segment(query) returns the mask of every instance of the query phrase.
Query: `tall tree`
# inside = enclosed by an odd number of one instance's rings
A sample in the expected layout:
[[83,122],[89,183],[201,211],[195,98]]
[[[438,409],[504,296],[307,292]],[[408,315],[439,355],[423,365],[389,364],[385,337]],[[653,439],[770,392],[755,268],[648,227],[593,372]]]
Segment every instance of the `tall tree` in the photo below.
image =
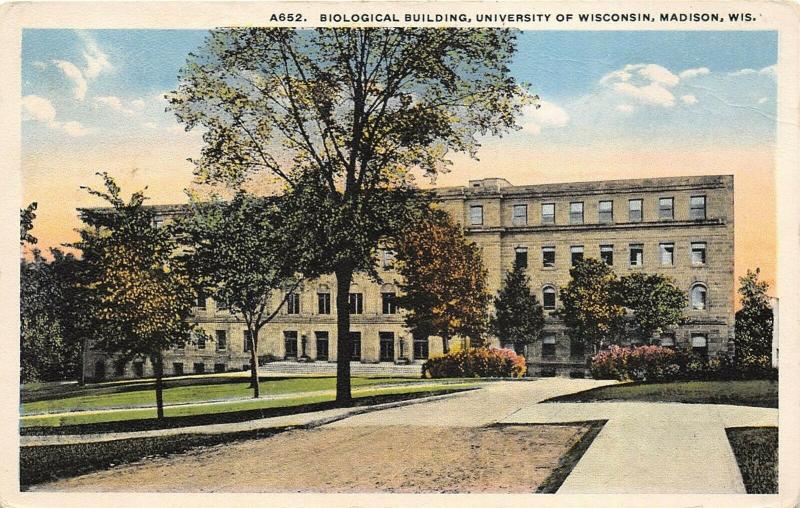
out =
[[30,230],[33,229],[33,221],[35,220],[36,216],[35,212],[38,206],[37,202],[32,202],[24,209],[20,209],[20,243],[21,245],[25,243],[36,244],[38,240],[30,234]]
[[673,280],[660,274],[644,274],[638,272],[622,277],[615,288],[620,304],[632,312],[632,323],[636,334],[641,338],[651,338],[659,331],[677,326],[683,320],[683,311],[687,302],[685,293],[675,285]]
[[255,399],[259,397],[258,358],[259,331],[277,315],[291,293],[297,289],[302,279],[298,275],[298,258],[291,251],[293,243],[283,236],[282,213],[276,201],[253,197],[243,193],[238,193],[228,202],[217,200],[193,205],[193,214],[177,226],[187,247],[184,258],[194,281],[218,301],[224,303],[231,313],[243,320],[247,328],[251,359],[251,382]]
[[492,333],[498,337],[502,344],[511,343],[517,352],[527,344],[532,343],[538,339],[544,326],[544,316],[543,309],[535,295],[531,291],[529,278],[524,267],[516,263],[513,268],[507,272],[502,288],[494,300],[495,312],[490,322]]
[[102,329],[94,345],[101,351],[117,355],[122,362],[138,357],[148,357],[153,367],[156,379],[156,401],[158,418],[163,418],[163,351],[189,341],[193,327],[190,320],[195,293],[182,261],[175,257],[178,247],[173,234],[168,228],[156,226],[152,212],[143,206],[145,197],[142,191],[134,193],[127,203],[120,197],[120,189],[108,174],[101,172],[106,192],[86,188],[90,194],[102,198],[111,205],[111,209],[85,209],[82,218],[87,226],[79,231],[81,239],[75,246],[81,249],[87,265],[86,289],[95,293],[98,303],[96,320],[98,328]]
[[617,281],[616,275],[608,265],[593,258],[585,258],[570,269],[571,281],[559,291],[561,307],[556,313],[562,318],[571,338],[592,347],[597,351],[605,345],[614,341],[624,322],[625,309],[619,304],[615,292]]
[[487,286],[487,271],[483,265],[479,248],[475,243],[466,241],[463,230],[445,210],[432,209],[422,219],[408,227],[395,239],[396,267],[403,280],[399,285],[402,293],[397,300],[399,306],[407,310],[404,317],[407,325],[415,336],[439,335],[442,339],[443,352],[449,352],[449,338],[454,335],[470,338],[480,343],[488,325],[488,304],[491,299]]
[[770,356],[773,336],[773,323],[774,317],[767,293],[769,286],[767,282],[759,280],[760,269],[756,267],[756,271],[748,270],[746,274],[739,278],[740,284],[738,291],[740,296],[741,308],[735,313],[735,354],[738,359],[754,356]]
[[514,126],[514,118],[529,97],[508,70],[515,48],[515,32],[506,29],[330,28],[299,30],[280,28],[215,29],[182,70],[178,88],[170,97],[171,108],[188,129],[203,126],[205,145],[195,164],[200,181],[242,184],[253,173],[265,172],[298,196],[294,213],[310,236],[322,242],[309,252],[323,252],[314,260],[319,271],[335,274],[337,281],[337,402],[350,404],[349,329],[348,294],[354,272],[372,269],[374,251],[387,229],[386,218],[403,215],[410,193],[390,194],[391,189],[411,187],[415,168],[430,176],[448,167],[448,151],[466,152],[474,156],[479,145],[476,136],[498,134]]

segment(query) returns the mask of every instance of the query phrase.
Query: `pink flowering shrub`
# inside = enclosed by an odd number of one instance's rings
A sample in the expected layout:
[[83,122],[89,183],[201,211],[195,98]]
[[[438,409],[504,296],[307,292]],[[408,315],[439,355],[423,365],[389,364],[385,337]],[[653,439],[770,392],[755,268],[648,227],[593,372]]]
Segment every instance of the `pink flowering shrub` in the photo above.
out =
[[522,377],[526,373],[527,367],[524,357],[517,355],[513,350],[493,348],[471,348],[429,358],[422,366],[422,376],[428,378],[469,377]]
[[683,352],[664,347],[650,345],[632,348],[613,346],[609,349],[600,352],[592,359],[591,370],[593,377],[600,379],[609,379],[643,381],[664,381],[680,378],[688,361]]

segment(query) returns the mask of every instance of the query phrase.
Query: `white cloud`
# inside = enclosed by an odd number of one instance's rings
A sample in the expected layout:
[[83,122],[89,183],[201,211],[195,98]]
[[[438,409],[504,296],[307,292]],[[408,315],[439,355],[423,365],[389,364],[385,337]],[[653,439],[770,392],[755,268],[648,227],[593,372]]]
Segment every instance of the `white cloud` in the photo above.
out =
[[29,95],[22,98],[21,102],[26,119],[33,120],[45,124],[51,129],[58,130],[62,130],[70,136],[77,137],[86,135],[89,131],[83,125],[76,121],[69,121],[63,124],[56,120],[57,113],[51,102],[47,99],[34,95]]
[[776,65],[773,65],[762,68],[757,72],[761,75],[765,75],[773,77],[777,77],[777,70]]
[[543,128],[557,128],[566,126],[570,120],[569,114],[562,108],[556,104],[548,101],[541,100],[539,103],[540,107],[538,109],[533,106],[527,106],[523,108],[520,124],[524,132],[535,134],[539,134]]
[[134,115],[136,113],[132,110],[123,105],[121,99],[115,96],[101,96],[95,98],[95,103],[103,105],[114,110],[130,116]]
[[698,68],[693,68],[685,70],[679,73],[680,79],[690,79],[699,76],[704,75],[708,75],[711,71],[706,67],[700,67]]
[[692,105],[697,103],[698,101],[695,95],[689,94],[681,96],[681,98],[682,102],[688,105]]
[[75,32],[84,44],[84,48],[83,55],[86,61],[85,76],[90,79],[95,79],[101,72],[113,70],[113,67],[110,62],[106,53],[101,50],[94,39],[86,32],[79,30]]
[[153,122],[145,122],[141,124],[142,126],[143,127],[149,129],[155,129],[157,128],[157,124]]
[[776,65],[771,65],[758,70],[751,68],[745,68],[735,71],[729,73],[730,76],[736,76],[753,75],[755,74],[776,77],[777,73],[776,69]]
[[632,105],[628,104],[621,104],[616,107],[616,110],[625,113],[630,113],[634,111],[634,107]]
[[763,104],[769,101],[769,98],[767,97],[762,97],[757,100],[758,104]]
[[662,66],[654,64],[648,64],[646,65],[638,64],[642,66],[627,66],[625,70],[630,70],[638,67],[638,73],[643,77],[647,79],[651,82],[660,84],[671,87],[676,85],[680,82],[680,78]]
[[675,96],[667,89],[678,85],[680,78],[664,67],[656,64],[628,64],[624,68],[607,74],[600,79],[599,84],[607,87],[619,94],[635,99],[640,103],[670,107],[675,104]]
[[76,121],[70,121],[65,123],[62,127],[65,132],[69,135],[75,137],[80,137],[86,135],[89,131],[83,125]]
[[41,61],[34,61],[30,64],[40,70],[46,69],[47,65],[45,62]]
[[131,100],[131,105],[134,109],[139,110],[140,110],[144,109],[145,105],[145,101],[143,99],[139,98],[132,101]]
[[74,84],[73,93],[77,99],[83,101],[85,98],[88,88],[88,84],[79,68],[70,62],[65,60],[54,60],[53,62],[68,78],[72,80]]
[[667,107],[675,105],[675,98],[673,94],[661,85],[657,83],[652,83],[648,85],[638,87],[629,83],[621,82],[613,84],[612,88],[619,93],[632,97],[645,104],[656,105]]

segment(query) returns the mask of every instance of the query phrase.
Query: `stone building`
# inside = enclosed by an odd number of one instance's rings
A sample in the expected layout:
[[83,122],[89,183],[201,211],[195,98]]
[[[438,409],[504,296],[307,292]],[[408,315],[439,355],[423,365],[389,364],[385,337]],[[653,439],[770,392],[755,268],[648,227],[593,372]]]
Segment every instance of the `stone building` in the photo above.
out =
[[[685,324],[674,330],[666,330],[656,339],[662,345],[693,348],[697,353],[711,356],[727,350],[734,326],[734,283],[733,176],[703,176],[515,186],[500,177],[471,181],[467,187],[437,188],[438,201],[465,229],[467,238],[481,246],[492,293],[497,294],[505,274],[517,261],[526,265],[533,288],[545,308],[546,324],[541,339],[524,348],[531,375],[584,375],[588,351],[571,342],[563,325],[550,313],[559,307],[558,289],[568,283],[572,262],[585,256],[607,261],[620,276],[639,271],[669,275],[688,295]],[[441,338],[414,341],[393,301],[398,289],[390,251],[380,251],[379,270],[383,283],[377,284],[361,274],[355,277],[350,296],[351,328],[355,344],[352,361],[367,363],[419,362],[441,351]],[[274,320],[261,329],[259,353],[264,359],[336,361],[335,280],[330,276],[303,283]],[[207,337],[165,354],[165,374],[176,374],[248,369],[249,353],[246,349],[245,326],[210,298],[199,297],[195,310],[197,322]],[[141,361],[120,365],[108,360],[101,352],[91,352],[84,367],[89,377],[133,377],[151,374],[149,362]],[[159,221],[183,213],[182,206],[158,206]]]

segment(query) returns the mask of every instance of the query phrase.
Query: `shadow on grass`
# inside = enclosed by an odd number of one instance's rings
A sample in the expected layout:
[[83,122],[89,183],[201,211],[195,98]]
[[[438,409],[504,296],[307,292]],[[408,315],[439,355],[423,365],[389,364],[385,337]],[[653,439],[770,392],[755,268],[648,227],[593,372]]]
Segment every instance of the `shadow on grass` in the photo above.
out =
[[736,427],[725,429],[729,441],[739,467],[746,490],[748,494],[778,494],[778,427]]

